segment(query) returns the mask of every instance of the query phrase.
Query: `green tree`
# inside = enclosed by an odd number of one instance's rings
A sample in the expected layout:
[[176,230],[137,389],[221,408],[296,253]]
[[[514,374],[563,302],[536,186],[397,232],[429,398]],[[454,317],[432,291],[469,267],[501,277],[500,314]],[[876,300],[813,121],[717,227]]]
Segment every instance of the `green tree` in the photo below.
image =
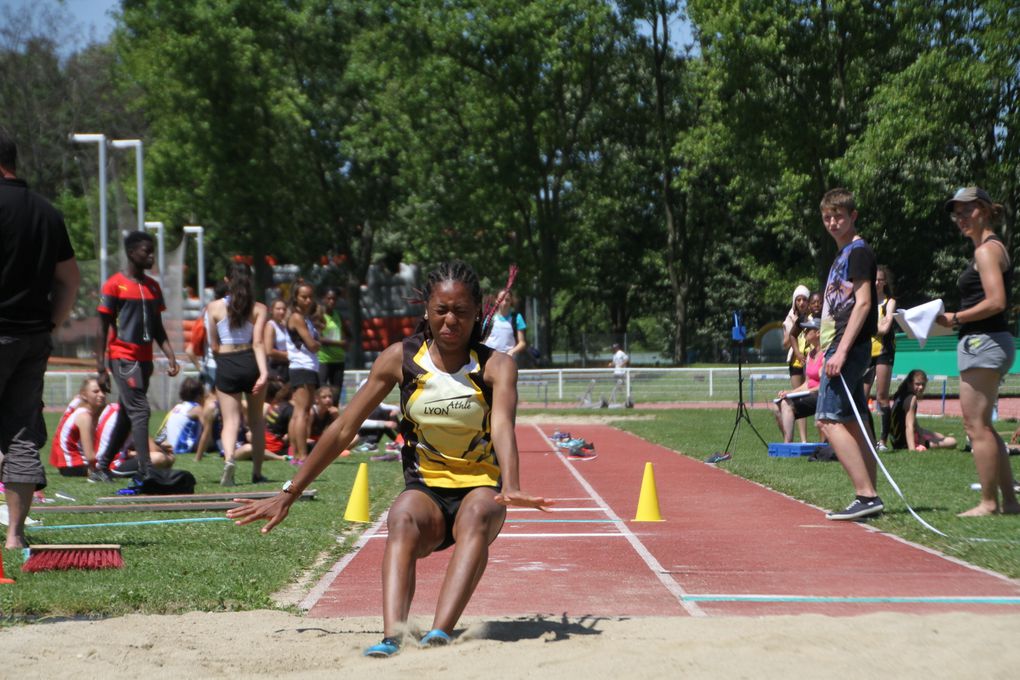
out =
[[413,251],[426,260],[452,252],[475,261],[492,283],[499,282],[509,260],[522,265],[522,284],[540,301],[539,346],[548,359],[555,333],[551,318],[555,293],[567,278],[570,257],[562,248],[567,236],[578,225],[574,182],[591,144],[590,118],[598,99],[611,96],[606,75],[613,58],[618,26],[609,3],[597,0],[535,1],[517,5],[487,0],[468,3],[391,8],[390,41],[381,41],[398,92],[389,101],[400,109],[390,120],[400,125],[407,144],[401,156],[402,182],[409,193],[402,212]]

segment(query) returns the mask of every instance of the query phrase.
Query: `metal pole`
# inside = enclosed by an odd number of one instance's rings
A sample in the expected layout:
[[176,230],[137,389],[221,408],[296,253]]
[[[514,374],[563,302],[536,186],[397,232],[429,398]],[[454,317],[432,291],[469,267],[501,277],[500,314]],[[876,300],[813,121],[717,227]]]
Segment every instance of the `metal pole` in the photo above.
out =
[[157,240],[157,257],[159,272],[158,280],[162,288],[164,282],[165,260],[165,249],[164,224],[160,221],[146,221],[143,226],[156,232]]
[[81,133],[73,133],[69,136],[71,141],[78,143],[97,143],[99,151],[99,174],[100,246],[99,261],[100,269],[100,287],[106,280],[108,275],[107,270],[107,219],[106,174],[106,138],[105,134]]
[[204,230],[202,226],[189,225],[183,228],[184,234],[195,234],[197,242],[197,275],[198,295],[200,306],[204,305],[205,281],[204,250]]
[[125,140],[112,140],[110,144],[115,148],[121,149],[128,148],[134,148],[136,157],[136,175],[137,215],[138,231],[144,231],[144,216],[145,212],[144,201],[144,178],[143,155],[143,142],[139,139],[127,139]]

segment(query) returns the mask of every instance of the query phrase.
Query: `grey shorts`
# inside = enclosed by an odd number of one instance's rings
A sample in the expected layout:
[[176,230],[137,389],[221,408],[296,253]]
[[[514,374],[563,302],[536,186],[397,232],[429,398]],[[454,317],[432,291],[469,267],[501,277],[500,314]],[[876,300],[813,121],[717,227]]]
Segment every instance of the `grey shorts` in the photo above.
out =
[[992,369],[998,371],[1001,376],[1009,372],[1013,364],[1015,356],[1015,348],[1014,337],[1007,331],[987,334],[977,333],[963,336],[959,341],[957,351],[958,369],[961,373],[967,370],[979,368]]
[[45,370],[52,345],[50,333],[44,333],[28,336],[0,337],[0,450],[4,454],[0,466],[0,481],[6,484],[15,483],[33,484],[37,490],[46,487],[46,474],[40,458],[40,451],[46,444],[47,435],[42,413],[43,404],[42,399]]

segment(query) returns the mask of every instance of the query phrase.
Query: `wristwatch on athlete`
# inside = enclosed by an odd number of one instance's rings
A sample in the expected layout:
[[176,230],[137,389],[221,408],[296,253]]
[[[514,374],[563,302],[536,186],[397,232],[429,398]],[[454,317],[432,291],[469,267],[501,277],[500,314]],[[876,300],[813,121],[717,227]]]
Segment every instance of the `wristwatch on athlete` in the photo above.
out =
[[292,479],[284,483],[281,490],[285,493],[297,496],[299,494],[298,489],[294,488]]

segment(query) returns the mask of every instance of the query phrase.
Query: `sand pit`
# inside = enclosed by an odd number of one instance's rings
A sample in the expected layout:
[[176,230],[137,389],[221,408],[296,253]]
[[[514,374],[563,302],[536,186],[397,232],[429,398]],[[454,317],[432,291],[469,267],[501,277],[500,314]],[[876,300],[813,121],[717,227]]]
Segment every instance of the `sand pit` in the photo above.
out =
[[39,623],[0,630],[4,677],[67,678],[122,676],[157,678],[370,677],[374,680],[438,677],[464,678],[581,677],[587,680],[633,678],[751,678],[882,677],[911,678],[1012,677],[1020,661],[1020,614],[980,616],[969,614],[912,615],[882,614],[837,618],[814,615],[754,618],[534,619],[464,619],[454,643],[449,648],[420,650],[409,644],[396,658],[380,660],[362,658],[361,650],[380,638],[380,618],[311,619],[279,611],[257,611],[241,613],[192,613],[176,616],[132,616],[89,622]]

